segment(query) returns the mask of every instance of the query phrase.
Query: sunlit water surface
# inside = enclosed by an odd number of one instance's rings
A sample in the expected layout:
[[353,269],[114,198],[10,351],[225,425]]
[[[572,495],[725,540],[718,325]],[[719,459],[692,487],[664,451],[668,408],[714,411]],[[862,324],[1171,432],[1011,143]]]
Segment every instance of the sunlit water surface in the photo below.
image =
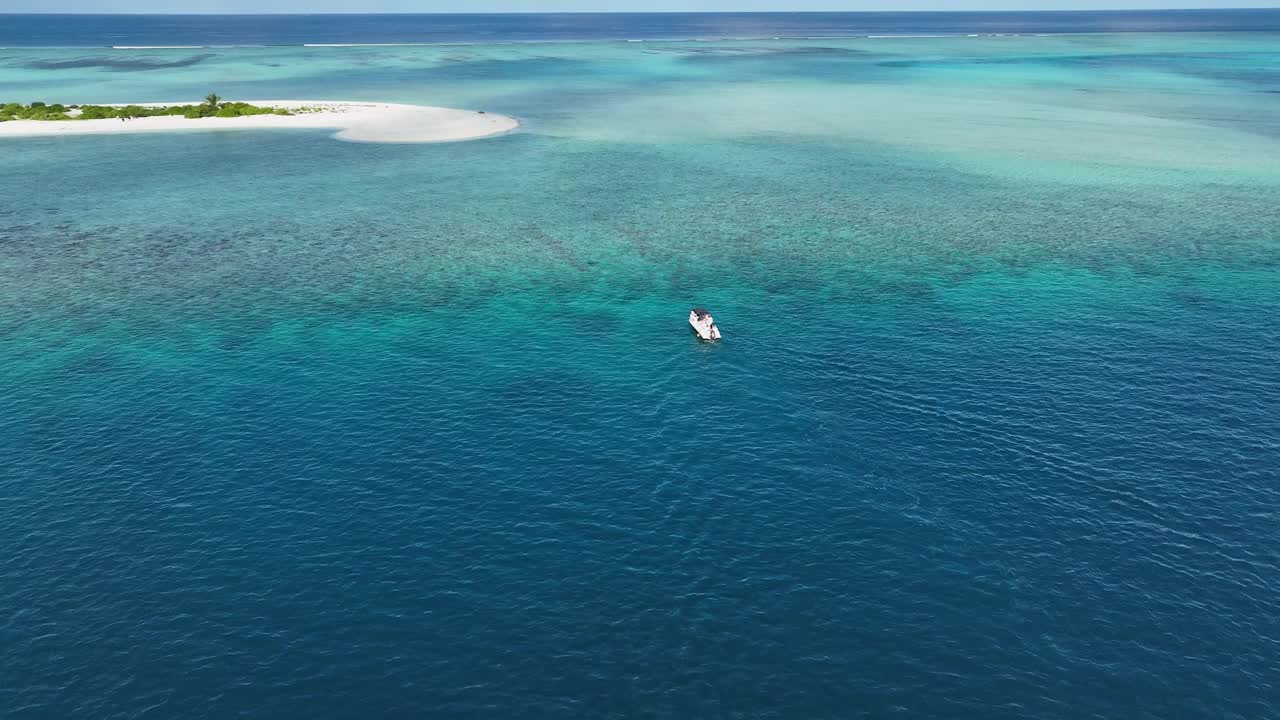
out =
[[[3,50],[0,100],[82,102],[279,98],[378,100],[485,109],[521,117],[522,133],[446,146],[352,144],[312,131],[25,139],[0,141],[0,623],[0,716],[8,718],[689,717],[1258,718],[1274,715],[1280,658],[1280,480],[1280,35],[1231,34],[158,50]],[[684,322],[691,304],[713,308],[725,342],[699,345]]]

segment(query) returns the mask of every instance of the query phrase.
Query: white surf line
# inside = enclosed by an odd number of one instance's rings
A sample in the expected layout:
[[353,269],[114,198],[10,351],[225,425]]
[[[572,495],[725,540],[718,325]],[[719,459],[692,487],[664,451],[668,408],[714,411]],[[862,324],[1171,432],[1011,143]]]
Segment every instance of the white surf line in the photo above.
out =
[[303,43],[303,47],[345,48],[356,47],[412,47],[429,46],[429,43]]
[[[189,119],[179,116],[144,117],[125,121],[118,119],[50,121],[19,120],[0,123],[0,138],[119,134],[135,134],[153,132],[187,132],[265,129],[334,129],[334,138],[355,142],[388,143],[433,143],[469,140],[508,134],[519,128],[519,121],[508,116],[477,111],[425,106],[384,103],[334,101],[272,100],[246,100],[249,104],[300,111],[293,115],[261,115],[231,118],[212,118]],[[142,106],[155,107],[195,103],[149,103]]]
[[[117,50],[159,50],[182,49],[254,49],[271,47],[266,45],[177,45],[155,46],[110,46],[110,49]],[[60,49],[95,49],[93,48],[57,48]],[[276,46],[279,47],[293,47],[291,46]]]

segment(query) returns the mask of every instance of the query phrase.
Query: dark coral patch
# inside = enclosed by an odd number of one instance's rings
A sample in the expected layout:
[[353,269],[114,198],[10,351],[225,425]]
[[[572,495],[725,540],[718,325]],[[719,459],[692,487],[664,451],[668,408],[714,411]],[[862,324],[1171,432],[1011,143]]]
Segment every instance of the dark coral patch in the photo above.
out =
[[50,70],[93,68],[123,72],[131,72],[190,67],[216,56],[213,54],[203,54],[166,62],[147,57],[131,58],[88,57],[65,60],[38,60],[27,63],[26,67],[31,69]]

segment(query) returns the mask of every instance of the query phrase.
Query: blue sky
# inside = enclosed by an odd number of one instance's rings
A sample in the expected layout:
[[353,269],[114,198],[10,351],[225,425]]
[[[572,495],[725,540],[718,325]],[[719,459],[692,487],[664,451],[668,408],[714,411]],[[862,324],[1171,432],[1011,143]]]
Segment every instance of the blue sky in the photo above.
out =
[[557,11],[751,11],[776,10],[961,10],[1157,8],[1232,7],[1275,7],[1280,0],[970,0],[958,2],[954,0],[176,0],[0,0],[0,12],[133,12],[146,13],[200,12],[252,13],[269,12],[524,12]]

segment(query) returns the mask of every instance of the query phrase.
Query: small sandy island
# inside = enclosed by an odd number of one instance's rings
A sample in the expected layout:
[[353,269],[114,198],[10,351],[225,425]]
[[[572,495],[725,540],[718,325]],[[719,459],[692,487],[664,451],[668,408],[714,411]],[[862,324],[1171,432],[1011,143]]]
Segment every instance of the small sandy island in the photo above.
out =
[[[261,115],[225,118],[212,117],[189,119],[179,116],[142,117],[124,121],[117,119],[85,120],[17,120],[0,123],[0,138],[13,137],[114,134],[178,131],[215,131],[257,129],[336,129],[335,138],[355,142],[410,143],[450,142],[482,138],[509,133],[519,127],[519,122],[512,117],[475,111],[401,104],[333,101],[253,100],[252,105],[293,110],[293,115]],[[181,103],[152,103],[139,105],[146,107],[159,107]]]

